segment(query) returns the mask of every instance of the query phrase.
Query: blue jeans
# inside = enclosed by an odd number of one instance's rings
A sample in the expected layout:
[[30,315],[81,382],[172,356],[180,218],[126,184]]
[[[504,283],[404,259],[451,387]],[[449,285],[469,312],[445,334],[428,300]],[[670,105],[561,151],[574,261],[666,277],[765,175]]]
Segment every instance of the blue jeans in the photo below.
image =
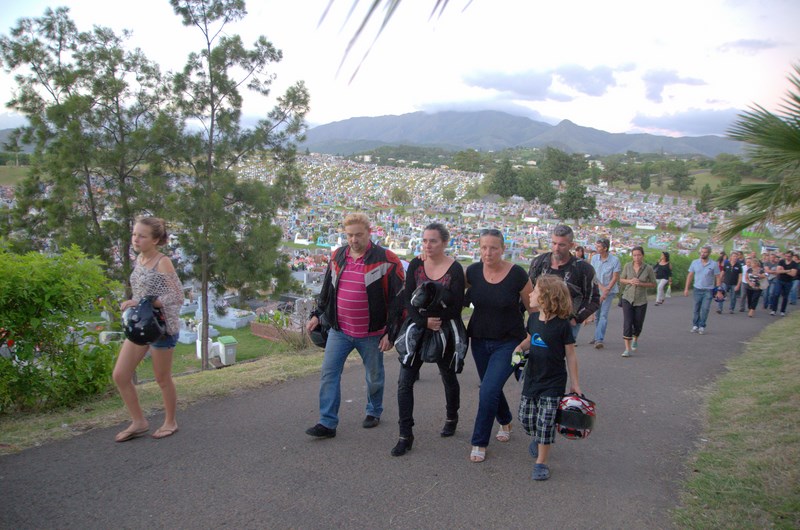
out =
[[578,323],[573,326],[571,326],[572,334],[575,341],[577,344],[577,338],[580,330],[582,326],[582,323]]
[[[729,308],[731,312],[735,311],[736,307],[737,299],[739,294],[739,290],[736,290],[736,285],[728,285],[723,283],[722,286],[727,294],[730,301]],[[719,311],[722,311],[724,308],[724,300],[718,300],[717,302]]]
[[340,331],[330,329],[328,336],[321,372],[321,378],[319,394],[320,410],[320,424],[332,429],[336,428],[339,422],[338,413],[341,400],[341,377],[346,359],[353,349],[357,350],[361,357],[365,367],[365,376],[367,388],[367,399],[366,414],[379,418],[383,410],[382,404],[385,378],[383,355],[379,348],[380,336],[357,338],[352,337]]
[[776,280],[769,280],[768,287],[763,294],[764,298],[763,303],[763,308],[767,310],[771,303],[771,298],[774,291],[775,287]]
[[800,290],[800,279],[795,279],[792,281],[792,285],[789,298],[789,304],[796,305],[798,298],[798,290]]
[[793,281],[788,281],[776,280],[775,283],[771,300],[771,311],[777,311],[779,298],[781,300],[781,312],[785,313]]
[[601,303],[596,315],[596,321],[594,337],[595,342],[603,342],[607,328],[609,311],[612,305],[617,298],[615,294],[609,294],[607,298]]
[[693,291],[694,304],[693,315],[693,327],[705,328],[708,315],[712,300],[712,289],[699,289],[695,288]]
[[511,364],[511,358],[514,348],[522,341],[512,340],[497,340],[472,338],[471,343],[471,348],[480,380],[479,401],[471,442],[472,446],[487,447],[492,433],[493,424],[495,419],[502,425],[508,425],[512,420],[512,414],[503,392],[503,387],[514,370]]

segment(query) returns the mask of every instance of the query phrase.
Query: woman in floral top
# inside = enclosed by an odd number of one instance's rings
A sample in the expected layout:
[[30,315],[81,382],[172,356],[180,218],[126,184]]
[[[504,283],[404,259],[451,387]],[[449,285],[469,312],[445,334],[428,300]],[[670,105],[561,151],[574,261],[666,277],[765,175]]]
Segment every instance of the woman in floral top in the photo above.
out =
[[165,408],[164,424],[153,433],[152,437],[158,439],[170,436],[178,430],[175,415],[177,400],[175,387],[172,377],[172,365],[173,353],[179,334],[179,313],[183,298],[182,286],[171,261],[158,250],[167,243],[167,233],[164,220],[152,217],[137,218],[132,235],[132,247],[138,255],[135,266],[130,278],[134,298],[121,303],[121,311],[137,305],[144,296],[156,296],[153,306],[162,310],[166,321],[166,333],[154,343],[147,345],[138,345],[126,339],[121,348],[113,373],[113,378],[132,420],[128,427],[116,435],[116,442],[124,442],[146,434],[149,430],[149,424],[140,406],[136,390],[132,380],[137,366],[150,349],[155,377],[161,389]]

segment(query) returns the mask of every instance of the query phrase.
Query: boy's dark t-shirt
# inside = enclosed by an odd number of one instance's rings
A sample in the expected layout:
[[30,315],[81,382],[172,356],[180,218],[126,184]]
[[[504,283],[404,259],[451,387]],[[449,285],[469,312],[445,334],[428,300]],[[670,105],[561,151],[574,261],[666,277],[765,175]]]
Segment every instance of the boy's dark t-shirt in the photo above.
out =
[[531,347],[529,357],[525,366],[524,381],[522,393],[527,397],[536,399],[542,395],[556,397],[562,396],[565,390],[568,377],[565,360],[566,349],[565,345],[575,343],[570,322],[561,318],[555,317],[546,322],[539,321],[539,312],[531,314],[528,320],[527,329],[531,336]]

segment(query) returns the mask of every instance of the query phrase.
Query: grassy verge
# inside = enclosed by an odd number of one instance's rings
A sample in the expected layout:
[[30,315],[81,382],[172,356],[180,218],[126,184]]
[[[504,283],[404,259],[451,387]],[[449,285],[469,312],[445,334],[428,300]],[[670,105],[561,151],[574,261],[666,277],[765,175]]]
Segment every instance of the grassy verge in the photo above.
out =
[[0,166],[0,185],[6,185],[11,186],[15,185],[23,179],[27,175],[30,168],[27,166]]
[[729,364],[729,372],[717,382],[707,404],[708,420],[707,430],[701,438],[706,442],[691,463],[692,474],[683,491],[683,506],[674,513],[676,525],[681,528],[753,528],[800,528],[800,357],[797,346],[800,342],[800,312],[794,312],[789,316],[771,325],[749,345],[745,353]]
[[[289,352],[287,346],[252,336],[248,330],[221,330],[221,334],[237,336],[237,364],[219,370],[199,371],[200,361],[196,359],[195,345],[180,345],[176,350],[174,373],[189,373],[175,379],[180,409],[207,398],[225,395],[310,374],[320,369],[323,351],[315,346],[301,352]],[[0,418],[0,455],[13,453],[51,441],[67,438],[95,428],[107,427],[124,422],[129,418],[116,390],[105,393],[74,408],[39,414],[17,414]],[[154,381],[147,381],[137,386],[141,405],[147,415],[154,414],[163,408],[160,390]],[[149,359],[142,362],[137,371],[137,375],[142,382],[152,378],[152,368]]]

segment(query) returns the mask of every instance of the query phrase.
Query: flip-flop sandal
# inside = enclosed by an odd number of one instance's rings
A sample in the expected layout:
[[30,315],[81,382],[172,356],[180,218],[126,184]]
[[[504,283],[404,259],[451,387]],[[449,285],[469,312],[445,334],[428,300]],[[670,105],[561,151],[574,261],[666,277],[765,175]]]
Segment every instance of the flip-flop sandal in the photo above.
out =
[[506,430],[501,426],[496,435],[496,439],[500,442],[507,442],[510,440],[511,430],[511,424],[507,424],[508,430]]
[[149,431],[149,427],[134,431],[123,431],[117,435],[125,433],[121,438],[114,438],[117,443],[125,442],[144,435]]
[[485,461],[485,449],[481,449],[481,448],[474,445],[470,454],[470,458],[471,462],[475,463],[479,463]]
[[152,438],[157,439],[162,439],[171,436],[177,432],[178,428],[177,427],[173,429],[168,429],[160,428],[152,434]]

